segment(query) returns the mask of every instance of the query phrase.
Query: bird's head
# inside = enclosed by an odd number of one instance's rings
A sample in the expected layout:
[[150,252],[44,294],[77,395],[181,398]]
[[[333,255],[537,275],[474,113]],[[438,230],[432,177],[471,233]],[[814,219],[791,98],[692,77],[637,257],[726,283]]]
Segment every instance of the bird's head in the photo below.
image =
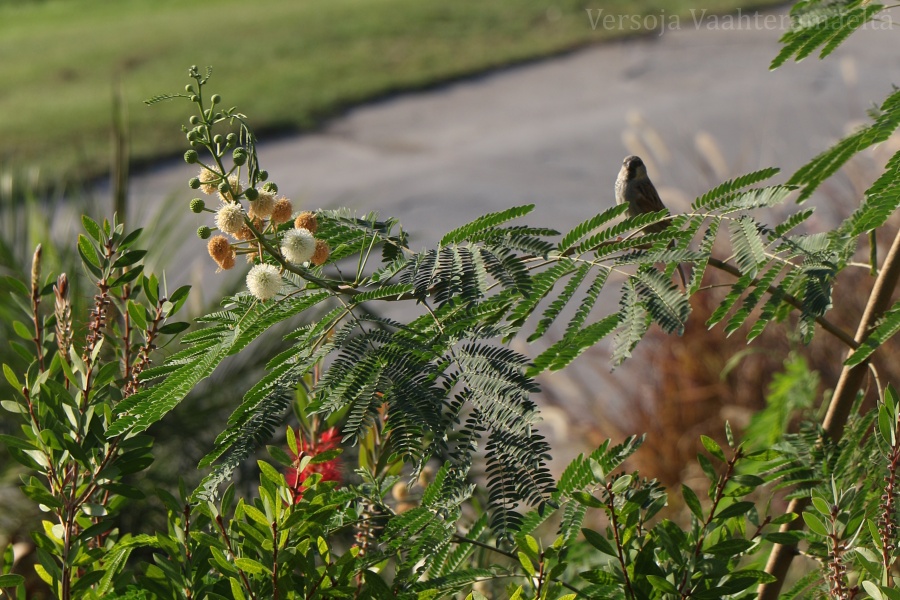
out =
[[625,158],[623,162],[623,168],[627,173],[629,179],[633,179],[647,176],[646,168],[641,158],[633,155]]

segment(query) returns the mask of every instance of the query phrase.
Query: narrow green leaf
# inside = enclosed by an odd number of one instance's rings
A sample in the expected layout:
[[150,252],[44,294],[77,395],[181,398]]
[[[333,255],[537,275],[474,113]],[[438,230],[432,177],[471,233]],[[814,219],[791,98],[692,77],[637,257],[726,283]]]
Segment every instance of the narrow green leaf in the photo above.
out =
[[587,541],[598,550],[610,556],[617,556],[616,551],[607,539],[599,533],[587,528],[582,528],[582,533]]
[[689,487],[682,483],[681,491],[682,489],[682,495],[687,505],[698,521],[703,522],[704,518],[701,503],[695,492]]
[[712,455],[724,462],[726,460],[724,453],[719,445],[716,441],[709,437],[701,434],[701,441],[705,449]]
[[806,524],[813,533],[824,536],[828,536],[828,531],[823,521],[811,512],[803,512],[802,516]]
[[82,225],[86,232],[97,242],[102,244],[101,233],[100,226],[92,219],[86,215],[81,216]]

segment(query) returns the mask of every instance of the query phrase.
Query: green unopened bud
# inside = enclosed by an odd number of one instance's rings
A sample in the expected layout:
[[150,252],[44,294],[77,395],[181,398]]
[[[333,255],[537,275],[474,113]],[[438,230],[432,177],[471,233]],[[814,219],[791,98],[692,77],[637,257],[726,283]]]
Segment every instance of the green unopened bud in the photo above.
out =
[[267,182],[263,187],[264,191],[265,191],[271,194],[276,194],[278,191],[278,186],[273,182]]
[[218,134],[214,136],[213,140],[215,144],[220,145],[224,142],[224,137],[220,134]]
[[218,120],[223,118],[223,113],[220,112],[216,112],[214,116],[214,118]]
[[199,136],[198,132],[195,130],[191,130],[187,135],[187,139],[192,142],[197,140]]
[[185,89],[185,92],[192,94],[194,93],[194,90],[191,84],[187,84],[184,89]]
[[194,177],[189,180],[189,185],[191,189],[199,189],[201,183],[199,179],[200,178]]
[[243,193],[248,200],[253,201],[257,199],[259,195],[259,191],[254,188],[249,188]]
[[211,101],[213,105],[217,104],[221,102],[221,97],[219,94],[215,94],[211,96]]
[[228,144],[233,145],[237,143],[238,138],[236,134],[234,133],[230,133],[226,136],[226,140]]
[[208,239],[211,234],[211,229],[207,226],[202,226],[197,229],[197,234],[200,239]]
[[190,146],[194,148],[198,148],[202,146],[201,142],[197,140],[193,140],[190,142]]
[[187,164],[194,164],[198,162],[199,158],[198,154],[196,150],[191,149],[191,150],[186,151],[184,155],[184,159]]
[[200,123],[200,119],[197,115],[192,115],[189,120],[192,125],[197,125]]
[[264,170],[260,170],[258,174],[258,177],[259,181],[266,181],[268,178],[268,172]]
[[234,164],[239,165],[239,166],[245,164],[247,160],[247,153],[245,149],[240,147],[235,149],[232,156]]
[[190,201],[190,210],[195,213],[199,213],[203,211],[205,207],[205,202],[200,198],[195,198]]
[[218,189],[222,194],[226,194],[230,191],[230,186],[227,180],[224,180],[218,184]]
[[199,96],[195,94],[192,94],[190,97],[190,101],[195,103],[199,102]]
[[203,114],[206,119],[210,119],[212,115],[212,110],[210,109],[206,109]]

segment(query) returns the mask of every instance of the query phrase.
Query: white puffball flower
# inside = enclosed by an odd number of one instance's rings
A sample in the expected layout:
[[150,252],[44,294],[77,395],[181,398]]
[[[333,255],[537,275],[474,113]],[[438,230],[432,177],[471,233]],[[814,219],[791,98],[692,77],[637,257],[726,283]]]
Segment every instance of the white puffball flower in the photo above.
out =
[[216,212],[215,222],[218,229],[227,234],[235,234],[240,231],[245,223],[243,210],[239,203],[223,203]]
[[312,233],[306,229],[300,228],[295,228],[286,232],[281,245],[281,252],[288,261],[295,264],[300,264],[310,261],[315,252],[316,241]]
[[247,276],[246,281],[248,289],[252,295],[262,301],[266,301],[274,296],[281,290],[282,284],[282,278],[278,268],[269,264],[264,263],[255,265],[251,268]]

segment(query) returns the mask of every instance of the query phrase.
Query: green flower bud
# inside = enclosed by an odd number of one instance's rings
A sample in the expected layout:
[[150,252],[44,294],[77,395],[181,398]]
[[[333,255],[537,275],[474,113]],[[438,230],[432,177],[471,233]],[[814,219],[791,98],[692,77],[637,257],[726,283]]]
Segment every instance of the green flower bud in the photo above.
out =
[[211,234],[211,229],[207,226],[202,226],[197,229],[197,234],[200,239],[208,239]]
[[197,131],[195,130],[191,130],[187,135],[187,139],[192,142],[198,139],[199,135]]
[[193,125],[198,125],[200,122],[199,116],[194,115],[192,116],[191,116],[189,122]]
[[184,155],[184,159],[187,164],[194,164],[198,162],[199,158],[198,154],[196,150],[191,149],[191,150],[186,151]]
[[248,200],[253,201],[257,199],[259,195],[259,191],[254,188],[249,188],[243,193]]
[[218,134],[214,136],[213,140],[215,144],[220,145],[224,142],[224,137],[220,134]]
[[268,178],[268,172],[264,170],[260,170],[258,174],[259,181],[266,181]]
[[211,101],[213,105],[217,104],[221,102],[221,97],[219,94],[215,94],[211,96]]
[[190,210],[194,213],[199,213],[203,211],[205,207],[205,202],[200,198],[195,198],[190,201]]
[[212,110],[210,109],[206,109],[203,114],[204,114],[204,116],[208,121],[212,116]]
[[216,112],[214,116],[214,118],[218,120],[223,118],[223,114],[220,112]]
[[193,140],[190,142],[190,146],[194,148],[197,148],[202,146],[202,144],[197,140]]
[[263,189],[267,192],[272,194],[276,194],[278,191],[278,186],[273,182],[267,182],[263,187]]
[[201,183],[198,177],[194,177],[189,180],[189,185],[191,189],[199,189]]
[[218,184],[218,189],[223,195],[228,193],[229,189],[230,191],[230,186],[227,180],[224,180]]
[[226,137],[226,139],[227,143],[233,145],[237,142],[238,138],[236,134],[234,133],[229,133]]
[[239,165],[239,166],[245,164],[247,160],[247,151],[240,147],[235,149],[232,156],[234,164]]
[[187,84],[184,89],[185,89],[185,92],[193,94],[194,92],[193,88],[191,84]]
[[199,101],[199,96],[195,94],[192,94],[190,97],[190,101],[196,103],[200,102]]

